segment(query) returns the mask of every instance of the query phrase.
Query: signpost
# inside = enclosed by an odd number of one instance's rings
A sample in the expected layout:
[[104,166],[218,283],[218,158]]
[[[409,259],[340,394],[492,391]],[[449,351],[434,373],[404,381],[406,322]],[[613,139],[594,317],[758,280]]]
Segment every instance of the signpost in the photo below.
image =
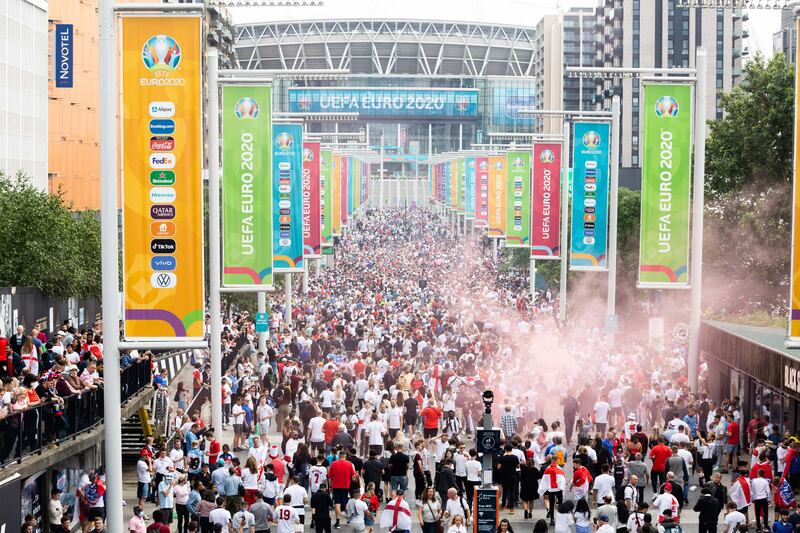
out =
[[268,313],[264,312],[258,312],[255,316],[255,333],[265,333],[268,331],[269,323],[269,318]]

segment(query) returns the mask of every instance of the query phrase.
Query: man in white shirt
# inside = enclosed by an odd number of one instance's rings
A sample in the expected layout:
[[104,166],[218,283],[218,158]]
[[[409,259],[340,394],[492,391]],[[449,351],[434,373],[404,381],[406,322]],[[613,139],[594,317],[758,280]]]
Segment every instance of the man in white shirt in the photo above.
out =
[[139,507],[144,508],[144,502],[148,497],[150,492],[151,474],[151,468],[145,456],[140,456],[137,462],[137,497],[139,501]]
[[258,436],[254,436],[252,440],[253,440],[253,446],[249,449],[248,453],[248,457],[253,457],[256,461],[256,465],[260,468],[262,467],[266,459],[268,454],[268,450],[266,446],[262,446],[260,442],[260,438]]
[[612,527],[609,523],[609,517],[603,514],[597,517],[597,526],[596,533],[614,533],[614,529]]
[[458,496],[458,492],[454,487],[447,490],[447,501],[445,507],[445,517],[447,518],[448,524],[454,516],[459,515],[464,518],[464,523],[467,524],[470,517],[470,512],[469,507],[465,499]]
[[384,436],[386,432],[382,423],[378,419],[377,413],[372,413],[371,420],[367,425],[365,431],[365,435],[368,439],[369,451],[375,450],[377,457],[381,455],[383,448]]
[[756,531],[761,531],[761,518],[763,517],[765,527],[769,528],[768,519],[768,510],[771,491],[770,490],[770,480],[764,477],[764,469],[759,469],[756,477],[750,480],[751,496],[754,507],[756,522]]
[[727,506],[727,513],[724,520],[724,529],[722,533],[736,533],[740,524],[746,524],[746,518],[744,514],[738,511],[735,502],[729,502]]
[[325,418],[321,416],[319,413],[309,421],[307,431],[307,437],[311,449],[315,450],[316,453],[324,453],[325,433],[324,435],[323,426],[326,420]]
[[604,500],[605,496],[610,496],[613,503],[614,499],[614,495],[615,481],[613,476],[609,475],[609,464],[603,464],[601,468],[602,473],[594,479],[593,492],[593,496],[595,505],[599,505]]
[[284,494],[283,503],[275,509],[275,514],[277,525],[277,533],[294,533],[295,529],[295,525],[300,523],[300,517],[296,510],[292,505],[292,499],[290,494]]
[[219,523],[222,527],[221,533],[231,533],[230,529],[232,529],[231,516],[230,512],[226,509],[224,507],[225,498],[219,495],[216,500],[217,508],[213,510],[209,513],[209,522],[212,527]]
[[594,406],[596,431],[602,435],[605,434],[608,422],[608,416],[610,409],[609,403],[603,400],[599,400]]
[[247,508],[248,506],[246,502],[242,501],[241,510],[234,514],[231,520],[233,525],[233,529],[238,532],[240,525],[242,526],[241,533],[255,533],[255,517]]
[[466,476],[466,480],[465,484],[466,488],[466,496],[468,501],[472,502],[475,487],[481,483],[482,463],[477,460],[477,452],[474,448],[469,451],[469,459],[465,462]]
[[368,513],[371,519],[371,514],[368,509],[368,505],[364,501],[360,499],[360,489],[353,489],[351,492],[351,498],[349,499],[345,509],[345,516],[354,533],[359,533],[365,531],[365,517]]
[[180,472],[186,472],[185,456],[179,439],[175,439],[173,449],[169,453],[169,458],[172,462],[176,470]]
[[[283,495],[284,504],[291,500],[292,506],[298,514],[300,524],[304,524],[305,512],[305,505],[309,500],[308,495],[304,487],[299,484],[299,478],[295,477],[290,477],[286,487],[284,490]],[[287,496],[289,497],[287,501]]]

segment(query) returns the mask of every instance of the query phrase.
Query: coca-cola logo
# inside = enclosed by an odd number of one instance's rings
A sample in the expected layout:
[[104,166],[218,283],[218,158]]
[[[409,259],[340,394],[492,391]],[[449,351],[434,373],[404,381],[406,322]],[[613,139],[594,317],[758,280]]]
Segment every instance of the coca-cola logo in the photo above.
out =
[[173,151],[175,147],[175,141],[173,137],[167,136],[155,136],[150,138],[150,150],[158,152],[166,152]]

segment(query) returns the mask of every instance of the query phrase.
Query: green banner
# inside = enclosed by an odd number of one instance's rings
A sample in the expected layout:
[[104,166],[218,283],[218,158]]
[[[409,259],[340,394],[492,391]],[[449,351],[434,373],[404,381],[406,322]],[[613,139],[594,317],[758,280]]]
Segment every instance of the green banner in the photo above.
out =
[[530,165],[530,151],[508,151],[506,158],[507,176],[506,199],[506,247],[530,247],[531,210]]
[[273,282],[272,207],[272,150],[267,148],[272,146],[271,104],[272,90],[271,86],[222,85],[222,156],[223,286],[249,286],[258,287],[271,286]]
[[321,192],[320,196],[321,200],[321,248],[333,246],[333,196],[332,173],[333,154],[331,150],[321,150],[320,155],[320,182]]
[[644,288],[686,288],[689,283],[688,261],[689,255],[690,187],[693,111],[693,86],[687,83],[648,83],[644,85],[643,118],[641,219],[639,279],[638,286]]
[[466,193],[466,159],[460,156],[457,160],[457,169],[458,173],[457,178],[457,214],[461,215],[465,215],[466,212],[465,207],[466,203],[465,199]]

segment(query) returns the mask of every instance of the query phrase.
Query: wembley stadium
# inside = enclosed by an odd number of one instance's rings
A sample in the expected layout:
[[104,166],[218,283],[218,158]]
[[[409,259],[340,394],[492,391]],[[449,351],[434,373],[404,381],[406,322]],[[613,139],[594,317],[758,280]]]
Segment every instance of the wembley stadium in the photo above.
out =
[[[469,148],[471,144],[490,143],[498,134],[531,131],[531,119],[518,115],[518,108],[534,106],[536,30],[530,27],[475,23],[409,20],[308,20],[241,24],[236,26],[235,51],[239,69],[298,72],[298,76],[280,76],[274,82],[274,112],[303,113],[313,118],[305,121],[309,132],[328,133],[365,132],[370,146],[377,147],[383,134],[387,157],[397,163],[388,165],[388,172],[403,174],[407,163],[426,159],[430,148],[433,154]],[[357,118],[347,122],[325,120],[324,113],[358,113]],[[339,72],[336,76],[301,76],[305,72]]]

